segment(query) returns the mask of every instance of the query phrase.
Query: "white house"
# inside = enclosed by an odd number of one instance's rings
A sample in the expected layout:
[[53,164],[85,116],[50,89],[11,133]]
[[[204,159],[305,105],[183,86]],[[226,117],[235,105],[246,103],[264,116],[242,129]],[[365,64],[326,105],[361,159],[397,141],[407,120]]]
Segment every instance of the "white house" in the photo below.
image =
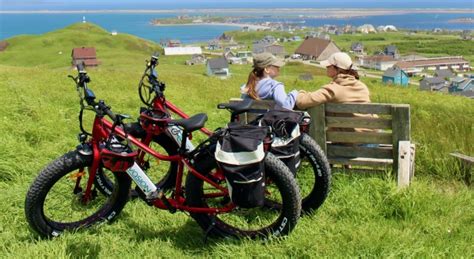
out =
[[227,60],[223,57],[218,57],[220,58],[209,59],[207,62],[207,75],[212,76],[217,76],[224,77],[224,78],[230,75],[229,66]]
[[165,47],[164,50],[164,54],[165,56],[174,55],[185,55],[202,54],[202,51],[201,47]]

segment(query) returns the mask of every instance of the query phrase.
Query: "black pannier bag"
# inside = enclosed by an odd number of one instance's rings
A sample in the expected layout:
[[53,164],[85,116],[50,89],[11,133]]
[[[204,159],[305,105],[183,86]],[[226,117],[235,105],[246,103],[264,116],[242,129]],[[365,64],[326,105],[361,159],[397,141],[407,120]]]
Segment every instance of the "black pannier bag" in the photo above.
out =
[[234,204],[242,208],[252,208],[264,205],[265,195],[265,186],[264,163],[265,154],[264,147],[264,140],[267,134],[267,127],[252,125],[242,125],[238,123],[229,123],[228,127],[223,135],[219,140],[216,147],[215,157],[219,166],[223,171],[228,187],[231,199]]
[[301,134],[299,124],[305,113],[288,110],[283,108],[276,108],[265,113],[260,121],[261,126],[271,126],[274,136],[270,151],[273,154],[286,164],[290,171],[295,175],[300,163],[299,138]]

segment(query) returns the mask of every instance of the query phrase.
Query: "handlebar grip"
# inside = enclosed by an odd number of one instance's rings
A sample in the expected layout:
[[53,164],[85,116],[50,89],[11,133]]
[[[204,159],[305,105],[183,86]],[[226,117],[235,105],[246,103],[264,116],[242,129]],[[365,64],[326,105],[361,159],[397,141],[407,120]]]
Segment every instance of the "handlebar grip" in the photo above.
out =
[[111,111],[110,107],[108,107],[101,99],[98,104],[99,109],[102,111],[108,116],[115,122],[116,120],[116,115]]

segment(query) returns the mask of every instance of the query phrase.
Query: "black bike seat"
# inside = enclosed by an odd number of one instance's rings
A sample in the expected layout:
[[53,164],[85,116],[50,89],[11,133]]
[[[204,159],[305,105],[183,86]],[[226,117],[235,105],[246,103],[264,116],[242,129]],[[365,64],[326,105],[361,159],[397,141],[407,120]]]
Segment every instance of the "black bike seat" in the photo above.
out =
[[234,113],[241,113],[246,112],[251,110],[251,107],[253,103],[253,100],[251,99],[244,99],[244,100],[237,102],[228,103],[224,103],[218,104],[217,108],[220,109],[226,109],[230,110]]
[[187,132],[192,132],[203,127],[208,119],[207,115],[204,113],[200,113],[186,119],[174,120],[172,120],[168,123],[173,124],[183,127]]

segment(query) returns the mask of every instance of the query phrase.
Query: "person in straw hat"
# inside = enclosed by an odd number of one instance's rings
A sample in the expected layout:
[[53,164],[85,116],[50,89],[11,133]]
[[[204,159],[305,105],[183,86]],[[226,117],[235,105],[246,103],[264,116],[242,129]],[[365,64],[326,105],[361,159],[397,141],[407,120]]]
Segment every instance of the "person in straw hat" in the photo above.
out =
[[303,90],[299,91],[296,101],[297,108],[302,109],[306,109],[320,104],[329,102],[334,103],[370,103],[370,96],[368,88],[363,82],[359,81],[359,76],[348,54],[342,52],[338,52],[331,55],[328,59],[321,62],[321,65],[326,66],[326,72],[328,77],[332,78],[332,82],[324,86],[320,89],[312,92],[307,92]]
[[253,69],[249,74],[247,83],[241,87],[242,99],[250,98],[256,100],[274,100],[278,106],[288,109],[294,109],[295,104],[298,93],[295,89],[288,94],[286,94],[284,85],[274,79],[279,75],[280,69],[285,63],[269,53],[254,54],[253,61]]

